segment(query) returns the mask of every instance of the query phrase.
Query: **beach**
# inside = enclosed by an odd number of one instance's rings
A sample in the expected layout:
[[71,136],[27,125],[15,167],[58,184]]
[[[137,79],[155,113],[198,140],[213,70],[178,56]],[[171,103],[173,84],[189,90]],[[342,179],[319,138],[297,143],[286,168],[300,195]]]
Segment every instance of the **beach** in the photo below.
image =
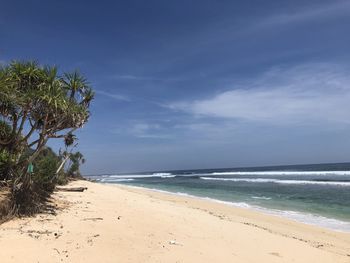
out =
[[338,232],[247,209],[235,207],[197,198],[168,194],[145,189],[126,186],[101,184],[85,181],[74,181],[68,187],[82,186],[89,188],[83,192],[57,192],[53,195],[52,204],[55,208],[56,213],[43,213],[30,218],[15,219],[0,225],[0,262],[334,262],[350,262],[350,233]]

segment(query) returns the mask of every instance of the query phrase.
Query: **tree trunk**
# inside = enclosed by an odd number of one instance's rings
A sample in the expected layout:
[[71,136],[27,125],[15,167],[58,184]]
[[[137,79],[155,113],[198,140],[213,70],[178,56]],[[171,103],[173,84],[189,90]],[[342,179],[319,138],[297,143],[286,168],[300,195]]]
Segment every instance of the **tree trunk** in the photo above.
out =
[[66,162],[69,158],[69,155],[67,155],[62,162],[56,172],[56,177],[60,171],[61,171],[64,166]]

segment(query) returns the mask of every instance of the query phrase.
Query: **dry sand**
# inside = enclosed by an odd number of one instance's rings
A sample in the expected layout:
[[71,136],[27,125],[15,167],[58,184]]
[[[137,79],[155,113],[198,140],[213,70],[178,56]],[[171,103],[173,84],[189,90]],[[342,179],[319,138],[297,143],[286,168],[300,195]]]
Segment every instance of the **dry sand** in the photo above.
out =
[[33,218],[17,219],[0,225],[0,262],[36,262],[46,263],[51,262],[191,262],[306,262],[310,263],[315,262],[350,262],[350,234],[337,232],[303,224],[282,218],[244,209],[232,207],[208,201],[122,186],[106,185],[82,181],[76,181],[70,186],[85,186],[89,189],[83,193],[71,192],[58,192],[53,195],[58,208],[57,215],[41,214]]

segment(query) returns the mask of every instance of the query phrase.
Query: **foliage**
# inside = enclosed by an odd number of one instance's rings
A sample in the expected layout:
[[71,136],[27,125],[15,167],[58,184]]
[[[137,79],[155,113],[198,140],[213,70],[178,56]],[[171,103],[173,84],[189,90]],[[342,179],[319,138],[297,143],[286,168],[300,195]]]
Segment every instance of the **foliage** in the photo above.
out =
[[81,177],[80,168],[80,164],[84,164],[85,162],[84,156],[79,152],[74,153],[70,154],[69,158],[70,160],[70,164],[68,168],[67,173],[70,177]]
[[[9,179],[8,176],[10,172],[9,170],[10,168],[11,157],[9,153],[5,149],[1,149],[0,147],[0,180],[5,180]],[[5,122],[4,121],[0,121],[0,139],[4,140],[8,138],[10,133],[11,133],[11,129],[9,125]]]
[[[2,173],[0,178],[12,179],[12,193],[18,205],[24,207],[19,203],[28,201],[26,198],[39,188],[47,191],[51,190],[51,182],[58,177],[56,171],[59,159],[53,152],[45,147],[48,140],[52,138],[62,138],[66,146],[73,145],[75,138],[74,131],[84,125],[89,120],[89,106],[94,94],[87,82],[78,72],[66,73],[59,77],[57,67],[42,66],[35,62],[13,62],[0,69],[0,162],[5,163],[7,168]],[[36,162],[34,175],[27,172],[28,164]]]
[[7,180],[9,179],[8,176],[10,172],[9,170],[10,168],[10,161],[11,159],[9,153],[4,149],[0,149],[0,180]]
[[[30,161],[34,160],[38,153],[44,146],[49,138],[63,138],[71,144],[72,132],[81,127],[87,122],[89,115],[88,106],[93,97],[93,93],[87,83],[85,79],[76,72],[71,74],[65,73],[62,78],[57,75],[57,68],[53,67],[42,67],[34,62],[14,62],[0,70],[0,114],[12,127],[12,132],[7,140],[1,139],[0,146],[7,148],[10,152],[19,153],[23,152],[26,147],[34,147],[33,157]],[[25,127],[29,128],[27,133],[22,135]]]
[[56,171],[59,165],[60,161],[59,157],[52,151],[52,149],[48,147],[41,151],[41,152],[37,158],[34,163],[34,168],[33,181],[42,189],[52,190],[54,186],[55,182],[56,184],[55,179]]
[[0,119],[0,140],[7,140],[10,136],[11,132],[11,128],[5,121],[1,121]]

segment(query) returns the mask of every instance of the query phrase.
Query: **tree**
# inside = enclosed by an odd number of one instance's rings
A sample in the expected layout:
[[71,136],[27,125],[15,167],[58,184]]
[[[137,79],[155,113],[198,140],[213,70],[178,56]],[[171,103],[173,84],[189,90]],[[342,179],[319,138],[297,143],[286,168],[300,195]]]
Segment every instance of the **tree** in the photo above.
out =
[[69,155],[70,163],[69,167],[67,172],[70,177],[79,177],[81,176],[80,171],[80,164],[84,164],[85,163],[85,159],[83,155],[79,152],[74,152],[76,153],[72,153]]
[[52,182],[53,178],[55,177],[56,171],[60,161],[60,159],[51,148],[47,147],[45,147],[40,153],[36,159],[34,163],[34,167],[33,180],[39,185],[38,189],[52,190],[54,186]]
[[[0,181],[7,180],[9,179],[10,169],[10,161],[11,161],[9,153],[4,149],[0,148]],[[3,121],[0,120],[0,140],[6,140],[8,139],[11,132],[11,129],[9,125]]]
[[[58,71],[56,67],[42,66],[35,62],[13,62],[1,68],[0,69],[0,119],[8,128],[6,132],[6,137],[2,135],[3,128],[1,126],[0,137],[0,150],[6,152],[9,156],[9,167],[11,172],[10,177],[13,180],[14,190],[27,190],[31,182],[31,176],[27,171],[28,164],[33,162],[44,148],[48,140],[54,138],[60,138],[64,139],[66,144],[73,144],[75,138],[73,134],[77,129],[82,127],[89,119],[89,105],[94,95],[85,78],[81,76],[78,72],[68,73],[64,73],[62,77],[58,76]],[[27,149],[32,149],[31,155],[24,157]]]

